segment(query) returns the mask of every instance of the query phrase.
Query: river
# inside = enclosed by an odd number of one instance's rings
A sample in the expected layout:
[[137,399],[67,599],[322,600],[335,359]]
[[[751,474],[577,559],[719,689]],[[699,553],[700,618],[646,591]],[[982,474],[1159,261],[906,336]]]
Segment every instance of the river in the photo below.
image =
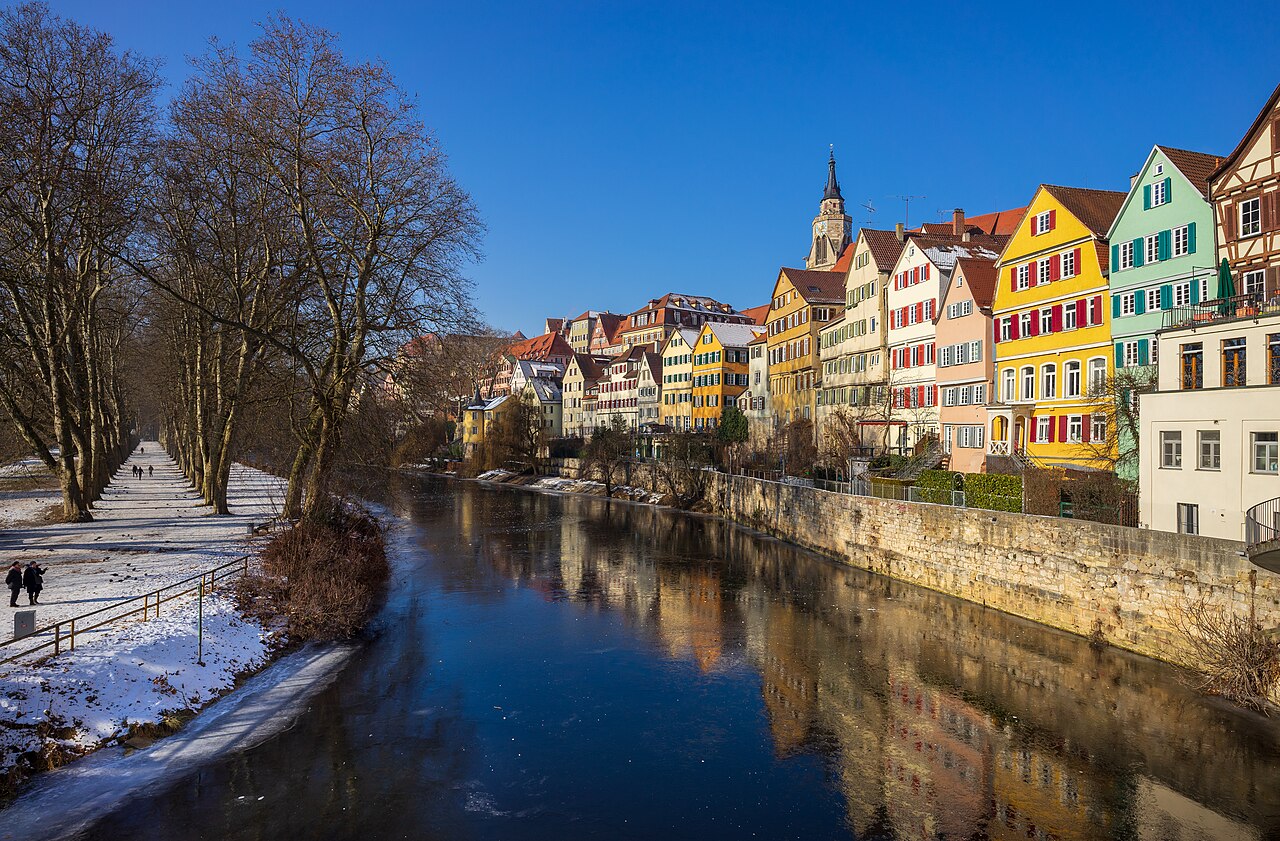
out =
[[413,525],[411,545],[372,639],[289,730],[248,751],[222,759],[100,821],[86,835],[93,839],[846,839],[1247,839],[1280,834],[1280,727],[1187,690],[1176,669],[941,595],[849,568],[723,522],[632,504],[430,479],[404,479],[393,488],[394,505]]

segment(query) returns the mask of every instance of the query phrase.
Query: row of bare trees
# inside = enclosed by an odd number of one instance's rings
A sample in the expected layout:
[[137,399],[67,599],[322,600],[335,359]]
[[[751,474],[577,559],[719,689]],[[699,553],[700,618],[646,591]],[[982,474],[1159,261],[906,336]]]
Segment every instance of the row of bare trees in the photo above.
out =
[[[81,519],[133,442],[129,394],[151,414],[169,448],[210,505],[226,513],[229,469],[244,441],[248,416],[268,410],[285,414],[294,439],[285,514],[306,515],[327,496],[349,418],[412,336],[476,333],[469,286],[459,269],[477,254],[482,225],[469,195],[450,177],[441,148],[384,65],[347,60],[332,33],[282,17],[270,18],[243,52],[213,41],[163,115],[155,111],[158,76],[153,62],[115,49],[109,37],[53,16],[43,5],[28,4],[6,12],[0,20],[0,163],[6,183],[0,193],[0,402],[29,442],[62,479],[68,517]],[[120,369],[131,358],[146,375]]]

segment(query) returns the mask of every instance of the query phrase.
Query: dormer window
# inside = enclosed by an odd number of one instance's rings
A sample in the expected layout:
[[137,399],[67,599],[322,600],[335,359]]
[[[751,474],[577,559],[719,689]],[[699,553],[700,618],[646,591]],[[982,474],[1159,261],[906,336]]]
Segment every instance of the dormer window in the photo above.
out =
[[1163,164],[1156,164],[1154,170],[1154,174],[1158,176],[1163,174]]
[[1052,209],[1040,213],[1033,217],[1032,222],[1032,235],[1038,235],[1046,233],[1054,229],[1055,213]]

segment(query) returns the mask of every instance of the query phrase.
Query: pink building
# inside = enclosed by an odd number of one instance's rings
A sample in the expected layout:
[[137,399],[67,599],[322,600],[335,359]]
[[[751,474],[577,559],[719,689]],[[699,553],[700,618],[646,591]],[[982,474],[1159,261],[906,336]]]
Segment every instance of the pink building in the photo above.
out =
[[985,472],[985,406],[992,393],[994,372],[994,355],[992,305],[997,277],[994,261],[978,258],[959,258],[941,295],[936,318],[936,376],[939,399],[939,418],[944,449],[950,470],[968,473]]

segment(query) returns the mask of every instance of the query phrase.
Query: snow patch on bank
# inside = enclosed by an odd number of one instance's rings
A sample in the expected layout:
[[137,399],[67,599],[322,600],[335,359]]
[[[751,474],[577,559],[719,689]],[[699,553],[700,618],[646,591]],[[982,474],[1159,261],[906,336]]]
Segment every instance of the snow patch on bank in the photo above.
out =
[[[521,475],[502,469],[494,469],[476,476],[477,480],[508,484],[518,484],[522,486],[540,490],[601,496],[605,495],[605,485],[598,481],[586,479],[572,479],[561,477],[545,477],[537,478]],[[645,489],[623,485],[613,487],[613,497],[652,504],[662,504],[665,495]]]

